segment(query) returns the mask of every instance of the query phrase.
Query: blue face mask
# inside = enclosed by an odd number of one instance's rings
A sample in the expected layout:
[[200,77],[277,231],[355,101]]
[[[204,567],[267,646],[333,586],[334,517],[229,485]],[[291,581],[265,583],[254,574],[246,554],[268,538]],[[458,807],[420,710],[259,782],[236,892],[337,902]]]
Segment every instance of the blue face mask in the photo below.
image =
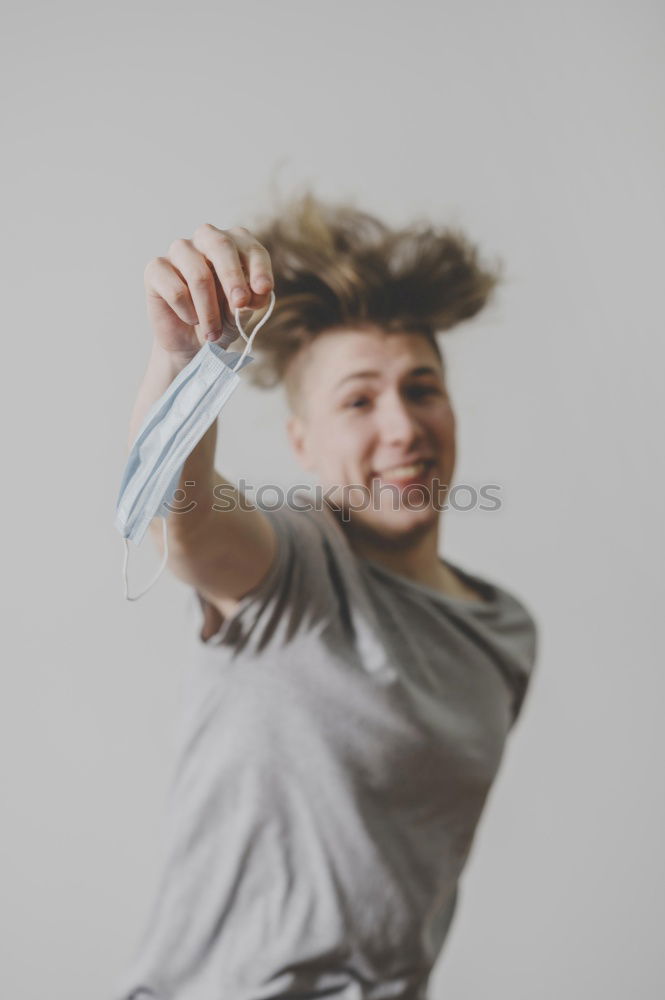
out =
[[[125,549],[123,569],[125,599],[136,600],[150,589],[162,573],[168,558],[167,519],[186,459],[214,421],[240,381],[239,371],[254,359],[248,352],[257,333],[272,313],[276,297],[272,291],[269,308],[248,339],[239,320],[239,309],[235,310],[236,325],[246,343],[242,353],[228,351],[213,342],[206,342],[155,403],[146,416],[131,449],[125,468],[116,505],[115,526],[123,537]],[[128,539],[140,545],[151,519],[157,515],[163,518],[164,555],[157,572],[145,588],[133,596],[129,596],[127,583]]]

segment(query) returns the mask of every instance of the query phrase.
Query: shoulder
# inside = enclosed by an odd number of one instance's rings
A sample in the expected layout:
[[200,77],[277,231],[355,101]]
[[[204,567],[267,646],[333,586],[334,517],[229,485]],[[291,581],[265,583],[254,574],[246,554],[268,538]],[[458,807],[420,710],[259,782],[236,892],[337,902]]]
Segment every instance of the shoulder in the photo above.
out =
[[273,507],[263,504],[261,509],[273,529],[275,542],[273,558],[262,579],[247,593],[237,599],[211,603],[195,590],[199,641],[215,644],[242,628],[245,632],[256,627],[259,622],[275,624],[277,619],[290,623],[291,630],[302,626],[304,622],[330,615],[340,591],[351,585],[354,557],[346,541],[343,530],[325,504],[314,495],[302,491]]

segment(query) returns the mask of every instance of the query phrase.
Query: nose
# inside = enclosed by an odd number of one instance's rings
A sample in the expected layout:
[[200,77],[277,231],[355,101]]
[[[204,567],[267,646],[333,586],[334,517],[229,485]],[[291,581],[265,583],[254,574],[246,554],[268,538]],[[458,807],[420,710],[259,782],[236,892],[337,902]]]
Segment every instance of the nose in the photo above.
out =
[[422,435],[422,428],[416,417],[409,406],[398,394],[385,401],[380,416],[380,433],[385,445],[396,446],[405,449],[415,444]]

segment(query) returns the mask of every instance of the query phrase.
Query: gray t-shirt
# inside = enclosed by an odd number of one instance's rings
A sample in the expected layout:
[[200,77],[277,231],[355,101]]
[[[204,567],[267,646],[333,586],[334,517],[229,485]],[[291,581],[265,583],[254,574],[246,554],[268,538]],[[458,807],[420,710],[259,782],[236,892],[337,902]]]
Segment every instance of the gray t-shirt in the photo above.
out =
[[536,626],[525,606],[509,592],[444,560],[449,567],[484,596],[478,601],[450,597],[353,554],[343,529],[331,511],[284,508],[268,513],[277,532],[278,554],[266,578],[205,641],[201,634],[212,610],[192,588],[186,593],[193,617],[192,654],[185,673],[176,764],[166,808],[164,865],[156,899],[140,944],[113,1000],[259,1000],[267,997],[416,1000],[426,997],[427,979],[445,939],[457,902],[458,884],[490,786],[497,773],[509,730],[520,710],[536,655]]

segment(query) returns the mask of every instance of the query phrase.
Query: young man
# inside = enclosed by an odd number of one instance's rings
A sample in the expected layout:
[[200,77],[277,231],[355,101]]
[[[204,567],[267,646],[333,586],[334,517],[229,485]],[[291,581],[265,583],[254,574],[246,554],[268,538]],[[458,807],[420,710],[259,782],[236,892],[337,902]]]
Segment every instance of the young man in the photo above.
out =
[[[186,676],[179,757],[169,801],[168,849],[154,911],[117,997],[121,1000],[258,1000],[269,997],[422,1000],[457,902],[459,880],[511,726],[518,715],[535,661],[536,631],[532,616],[515,596],[438,555],[441,511],[455,466],[455,422],[436,334],[479,312],[498,281],[461,233],[416,225],[396,232],[355,208],[327,206],[306,194],[255,235],[241,227],[224,231],[206,224],[146,267],[146,292],[155,344],[130,425],[130,446],[147,411],[208,336],[226,346],[236,338],[232,309],[242,305],[260,313],[274,288],[276,308],[256,344],[260,357],[247,371],[257,385],[284,382],[291,408],[289,439],[303,466],[316,474],[325,503],[304,492],[293,505],[271,510],[250,506],[214,468],[217,429],[214,423],[186,461],[181,480],[188,513],[169,515],[169,567],[189,587],[197,622]],[[154,521],[150,531],[161,549],[161,530]]]

